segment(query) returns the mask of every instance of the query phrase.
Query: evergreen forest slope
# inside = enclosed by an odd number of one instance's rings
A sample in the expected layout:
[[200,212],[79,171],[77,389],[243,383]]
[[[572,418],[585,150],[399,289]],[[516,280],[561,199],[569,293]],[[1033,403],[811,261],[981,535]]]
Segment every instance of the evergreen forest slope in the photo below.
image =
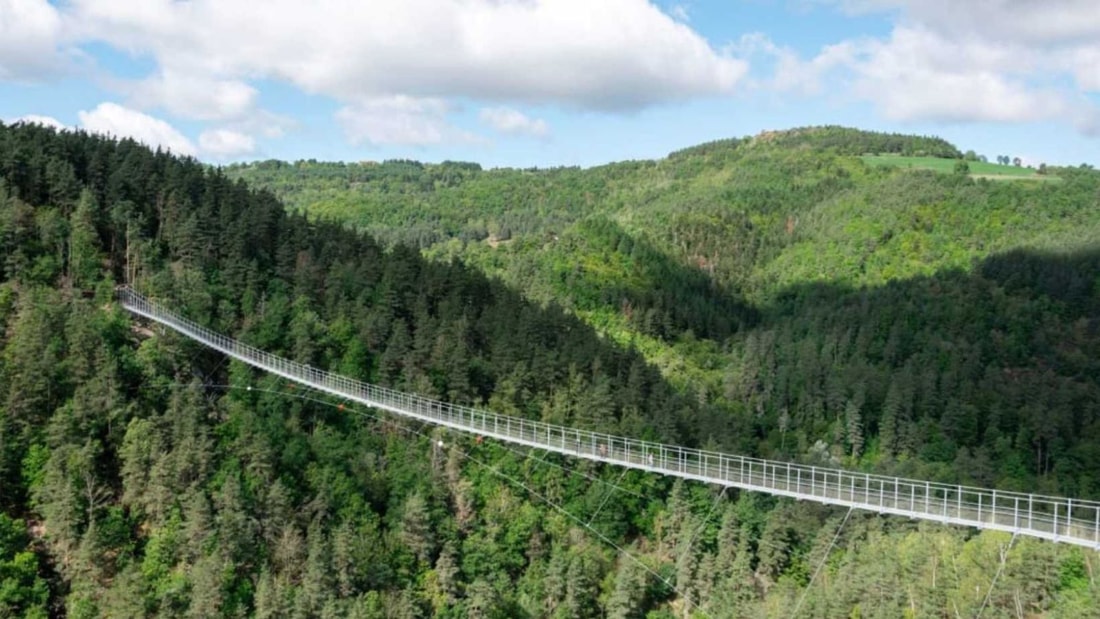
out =
[[623,345],[643,352],[681,392],[720,408],[755,430],[749,450],[778,458],[808,458],[822,450],[847,465],[940,479],[1097,496],[1100,484],[1090,451],[1100,435],[1097,251],[1100,241],[1100,175],[1089,169],[1052,169],[1061,183],[997,182],[948,173],[867,166],[864,154],[960,158],[959,149],[939,139],[823,127],[762,134],[754,138],[723,140],[672,153],[663,160],[627,162],[589,169],[482,170],[471,164],[424,165],[401,160],[379,164],[263,163],[231,167],[226,173],[273,190],[297,211],[369,231],[387,243],[417,243],[426,255],[444,262],[458,259],[502,280],[539,303],[559,304]]
[[[783,134],[750,143],[720,142],[652,161],[581,170],[483,172],[467,164],[382,163],[386,179],[334,182],[330,164],[304,164],[307,174],[278,176],[296,167],[261,163],[269,179],[236,180],[253,168],[222,171],[135,144],[28,125],[0,128],[0,617],[675,617],[787,617],[800,605],[803,616],[932,617],[962,615],[1082,617],[1098,608],[1097,553],[1031,540],[1017,540],[986,606],[986,590],[1008,537],[857,514],[848,519],[834,509],[685,483],[517,450],[325,401],[131,318],[111,303],[115,285],[127,281],[197,320],[265,349],[347,375],[512,414],[678,443],[1094,497],[1100,495],[1097,468],[1098,254],[1094,247],[1097,180],[1085,171],[1041,187],[981,184],[962,178],[871,170],[856,159],[864,151],[952,155],[943,141],[874,135],[870,150],[843,131]],[[998,233],[965,232],[972,199],[984,198]],[[294,191],[332,198],[334,207],[294,201]],[[940,262],[901,255],[920,240]],[[821,258],[817,268],[797,262],[798,251]],[[369,195],[380,212],[361,211],[360,193]]]

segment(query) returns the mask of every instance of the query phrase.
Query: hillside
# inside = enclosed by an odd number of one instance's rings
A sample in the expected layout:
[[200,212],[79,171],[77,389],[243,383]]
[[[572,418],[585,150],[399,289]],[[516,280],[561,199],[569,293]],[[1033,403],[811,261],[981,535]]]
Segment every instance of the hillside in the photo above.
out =
[[[1087,173],[1036,188],[866,168],[859,133],[828,130],[829,147],[815,147],[812,132],[754,142],[724,142],[686,151],[661,162],[623,163],[593,170],[483,171],[469,164],[259,165],[268,185],[334,199],[331,213],[358,214],[381,242],[334,221],[311,221],[263,190],[233,179],[254,168],[216,170],[135,144],[24,125],[0,127],[0,551],[0,616],[139,617],[788,617],[798,605],[806,616],[971,616],[981,611],[1079,618],[1098,606],[1095,552],[1019,539],[1002,565],[1007,536],[925,525],[689,484],[516,450],[393,419],[302,392],[128,316],[110,302],[115,285],[126,281],[197,320],[263,348],[345,374],[510,414],[720,449],[1096,497],[1100,355],[1095,209],[1099,183]],[[984,198],[942,226],[919,217],[926,205],[949,211]],[[921,154],[940,142],[889,138],[899,151]],[[799,251],[822,259],[819,268],[779,269]],[[397,240],[416,240],[429,255],[469,261],[429,260]],[[1003,567],[995,593],[985,602],[990,574]],[[916,243],[936,259],[906,258]]]
[[[358,226],[391,242],[418,242],[426,255],[445,261],[461,260],[503,280],[538,302],[560,304],[620,343],[643,352],[683,392],[753,424],[759,442],[749,448],[777,457],[805,458],[819,441],[838,459],[873,469],[917,471],[936,477],[993,480],[957,463],[987,460],[1003,484],[1093,495],[1100,491],[1083,455],[1069,446],[1097,432],[1096,334],[1089,327],[1100,315],[1093,266],[1100,239],[1100,175],[1085,170],[1061,169],[1059,184],[1000,183],[953,174],[870,166],[861,157],[871,151],[895,156],[960,156],[958,149],[940,140],[821,127],[722,141],[674,152],[664,160],[627,162],[589,169],[488,170],[465,164],[461,175],[450,174],[457,164],[425,165],[397,161],[373,165],[315,164],[237,166],[226,172],[270,188],[310,215]],[[1036,433],[1059,409],[1074,420],[1052,436],[1039,439]],[[961,434],[949,417],[961,409],[970,420]],[[1021,393],[1045,393],[1041,407],[1020,400]],[[1047,459],[1053,449],[1063,454],[1062,469]]]

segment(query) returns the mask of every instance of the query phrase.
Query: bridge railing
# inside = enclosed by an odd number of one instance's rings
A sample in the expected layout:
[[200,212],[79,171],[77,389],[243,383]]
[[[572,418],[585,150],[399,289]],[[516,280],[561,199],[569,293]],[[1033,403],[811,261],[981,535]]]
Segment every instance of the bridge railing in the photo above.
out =
[[444,402],[359,381],[280,357],[221,334],[178,315],[125,287],[119,291],[120,302],[126,309],[156,321],[206,345],[249,364],[325,392],[363,404],[443,426],[570,455],[717,484],[934,521],[1015,532],[1100,549],[1100,502],[931,482],[713,452],[561,426]]

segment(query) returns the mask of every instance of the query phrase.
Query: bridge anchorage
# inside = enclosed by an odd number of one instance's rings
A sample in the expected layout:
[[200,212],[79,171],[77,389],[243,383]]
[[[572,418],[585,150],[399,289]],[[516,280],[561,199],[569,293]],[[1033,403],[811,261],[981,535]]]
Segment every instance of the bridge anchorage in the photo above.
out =
[[473,434],[567,455],[691,480],[875,512],[956,525],[995,530],[1073,544],[1100,550],[1100,502],[907,479],[713,452],[570,428],[447,403],[358,381],[279,357],[206,328],[149,300],[127,287],[117,291],[120,303],[126,310],[161,324],[189,338],[247,364],[332,395],[395,414]]

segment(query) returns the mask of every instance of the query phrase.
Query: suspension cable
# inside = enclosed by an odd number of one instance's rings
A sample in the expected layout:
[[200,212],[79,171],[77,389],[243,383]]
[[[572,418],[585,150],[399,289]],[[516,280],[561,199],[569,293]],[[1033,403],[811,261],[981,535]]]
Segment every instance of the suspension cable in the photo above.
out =
[[[595,536],[638,565],[677,594],[683,597],[689,606],[691,605],[690,597],[671,582],[628,550],[551,499],[528,485],[485,461],[456,446],[455,449],[460,456],[477,464],[501,478],[518,486],[591,532]],[[368,412],[364,406],[353,402],[351,411],[363,417],[367,417],[409,433],[431,440],[430,436],[415,428],[405,426],[396,422]],[[309,395],[315,393],[325,396],[329,396],[325,392],[306,386],[306,393],[290,393],[261,388],[248,388],[249,390],[272,393],[277,395],[288,396],[330,407],[338,406],[331,402]],[[709,614],[696,606],[699,612],[709,618]],[[237,385],[228,388],[241,389]]]
[[826,562],[844,527],[851,515],[854,507],[850,506],[844,518],[838,527],[829,545],[826,549],[803,593],[791,615],[792,619],[797,616],[799,611],[806,599],[818,575]]
[[1007,546],[999,546],[1000,563],[981,606],[974,618],[979,619],[982,615],[991,598],[995,586],[1005,567],[1008,554],[1018,534],[1014,532]]

